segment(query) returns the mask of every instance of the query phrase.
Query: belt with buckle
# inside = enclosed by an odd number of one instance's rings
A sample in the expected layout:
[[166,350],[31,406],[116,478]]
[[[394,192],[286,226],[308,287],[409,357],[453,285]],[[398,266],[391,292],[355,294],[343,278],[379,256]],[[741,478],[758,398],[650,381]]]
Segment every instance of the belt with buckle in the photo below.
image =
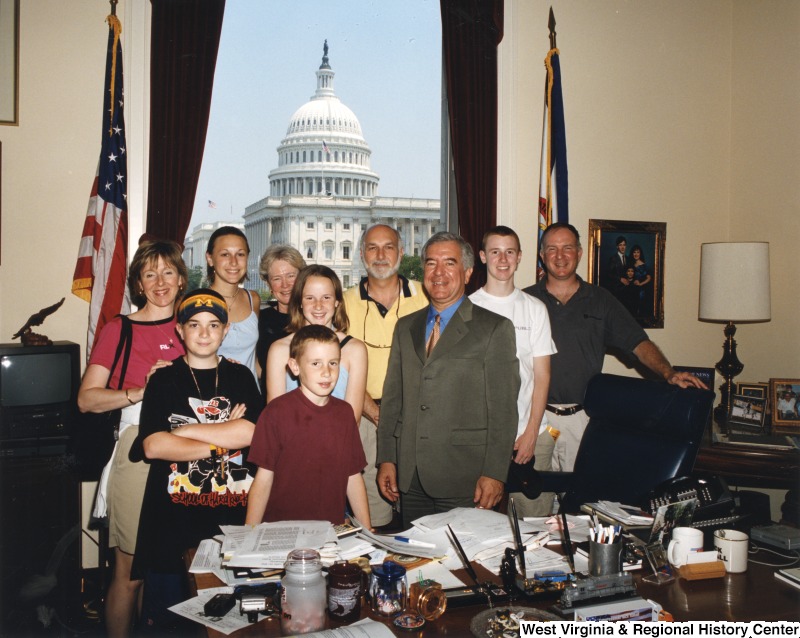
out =
[[565,408],[561,408],[548,404],[547,403],[546,408],[549,412],[550,411],[559,416],[569,416],[581,411],[585,408],[580,404],[576,404],[572,406]]

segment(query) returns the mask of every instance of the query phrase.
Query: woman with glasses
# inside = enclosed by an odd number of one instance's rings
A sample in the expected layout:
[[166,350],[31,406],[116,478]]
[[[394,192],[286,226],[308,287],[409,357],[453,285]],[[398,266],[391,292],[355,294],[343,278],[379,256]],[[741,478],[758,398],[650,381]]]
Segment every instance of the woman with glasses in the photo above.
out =
[[322,325],[333,329],[340,341],[341,351],[340,374],[332,396],[345,400],[352,406],[356,422],[360,421],[363,407],[367,375],[367,349],[362,341],[346,335],[349,323],[343,302],[343,293],[341,283],[335,272],[326,266],[312,265],[301,271],[294,285],[288,304],[289,323],[287,327],[288,335],[274,343],[269,351],[267,359],[267,402],[297,387],[297,381],[286,371],[292,334],[305,325]]
[[259,382],[262,396],[266,396],[266,367],[267,353],[274,342],[286,336],[286,328],[289,321],[288,306],[291,293],[300,271],[306,267],[303,257],[295,248],[287,245],[273,245],[266,250],[260,261],[259,273],[261,277],[269,286],[274,298],[260,313],[258,328],[259,334],[256,349],[256,355],[261,371]]

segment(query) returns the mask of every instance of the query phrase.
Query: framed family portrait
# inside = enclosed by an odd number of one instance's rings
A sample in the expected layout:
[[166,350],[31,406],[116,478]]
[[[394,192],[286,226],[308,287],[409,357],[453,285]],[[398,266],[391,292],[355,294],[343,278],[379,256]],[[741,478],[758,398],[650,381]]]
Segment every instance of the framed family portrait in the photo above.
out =
[[772,378],[770,382],[769,396],[772,404],[772,427],[791,427],[800,429],[800,391],[800,379],[778,379]]
[[664,328],[664,263],[666,232],[666,222],[642,222],[589,219],[589,282],[606,288],[627,308],[641,326],[645,328]]

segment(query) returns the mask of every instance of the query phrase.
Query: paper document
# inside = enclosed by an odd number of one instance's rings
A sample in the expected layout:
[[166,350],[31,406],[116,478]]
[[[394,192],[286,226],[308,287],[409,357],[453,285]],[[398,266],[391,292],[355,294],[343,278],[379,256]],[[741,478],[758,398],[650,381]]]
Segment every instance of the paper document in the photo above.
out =
[[220,542],[214,539],[206,539],[201,541],[196,552],[189,570],[190,573],[213,573],[215,568],[219,568],[222,562],[221,551],[222,546]]
[[232,593],[233,589],[228,586],[205,590],[197,596],[169,608],[173,612],[191,620],[212,628],[221,633],[228,635],[238,630],[246,627],[250,624],[246,615],[240,615],[238,605],[233,608],[224,617],[206,617],[203,611],[205,603],[218,593]]
[[225,564],[232,567],[250,567],[260,569],[282,567],[289,553],[296,548],[309,548],[328,553],[335,550],[323,549],[327,542],[335,545],[337,538],[332,525],[326,521],[287,521],[278,523],[262,523],[257,526],[226,526],[222,528],[225,535],[222,547]]
[[395,634],[385,624],[369,619],[363,619],[351,625],[312,633],[304,635],[307,638],[394,638]]

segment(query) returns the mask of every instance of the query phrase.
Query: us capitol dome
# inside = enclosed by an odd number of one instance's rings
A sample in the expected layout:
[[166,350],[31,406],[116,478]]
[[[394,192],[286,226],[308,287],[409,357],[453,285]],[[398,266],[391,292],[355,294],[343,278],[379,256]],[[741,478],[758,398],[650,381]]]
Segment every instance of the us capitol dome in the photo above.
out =
[[419,255],[423,243],[440,228],[440,200],[378,196],[379,175],[371,169],[371,150],[364,136],[358,118],[334,92],[334,73],[329,62],[327,41],[324,42],[322,62],[316,72],[316,92],[290,118],[285,136],[277,148],[278,164],[269,174],[269,195],[247,207],[244,214],[245,232],[251,249],[248,287],[261,288],[258,264],[261,256],[271,244],[288,244],[297,248],[308,262],[326,265],[336,271],[345,288],[355,285],[365,273],[360,258],[358,244],[361,232],[372,224],[380,222],[396,228],[401,232],[407,255]]

